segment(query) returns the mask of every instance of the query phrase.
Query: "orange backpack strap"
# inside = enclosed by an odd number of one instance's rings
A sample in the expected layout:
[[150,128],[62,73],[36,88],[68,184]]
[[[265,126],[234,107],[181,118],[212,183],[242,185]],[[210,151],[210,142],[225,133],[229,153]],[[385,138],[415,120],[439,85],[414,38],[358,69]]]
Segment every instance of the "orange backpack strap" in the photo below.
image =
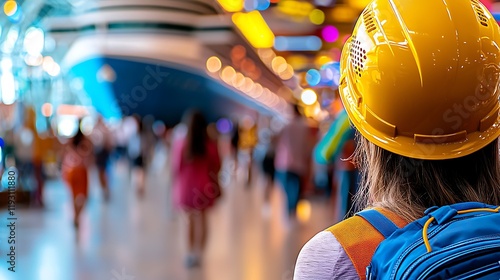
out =
[[[354,266],[360,279],[366,279],[366,268],[370,263],[372,257],[379,243],[384,240],[384,236],[367,221],[363,217],[355,215],[327,229],[332,233],[348,255]],[[390,211],[380,208],[374,208],[379,212],[389,219],[399,228],[404,227],[407,223],[406,221]]]

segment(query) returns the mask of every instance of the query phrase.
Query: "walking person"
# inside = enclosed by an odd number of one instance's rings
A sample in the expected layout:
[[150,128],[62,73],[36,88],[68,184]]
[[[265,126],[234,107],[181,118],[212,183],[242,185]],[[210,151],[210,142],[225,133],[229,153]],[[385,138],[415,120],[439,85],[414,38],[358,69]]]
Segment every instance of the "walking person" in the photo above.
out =
[[208,236],[207,211],[213,206],[216,200],[220,195],[220,187],[218,181],[218,175],[221,165],[217,143],[209,138],[207,131],[207,122],[205,118],[201,113],[196,111],[189,114],[185,119],[187,130],[185,134],[176,138],[172,146],[172,160],[174,201],[178,208],[182,210],[187,217],[188,227],[188,253],[186,259],[186,266],[190,268],[201,265],[201,260],[206,244]]
[[152,140],[150,128],[145,126],[143,119],[138,115],[134,115],[133,118],[136,123],[136,129],[135,133],[131,135],[127,148],[128,154],[131,161],[131,170],[132,180],[136,188],[137,194],[139,198],[143,198],[145,194],[146,184],[147,168],[150,162],[151,149],[154,143],[154,140]]
[[271,213],[271,196],[275,181],[276,172],[274,163],[275,161],[276,144],[277,140],[277,136],[274,132],[269,132],[269,138],[265,144],[265,151],[264,156],[261,163],[261,169],[266,181],[266,184],[264,190],[264,198],[262,212],[264,216],[269,217]]
[[[440,258],[429,264],[435,268],[439,264],[443,269],[419,279],[499,279],[498,258],[500,251],[497,245],[482,256],[479,248],[458,251],[462,259],[453,263],[454,270],[442,265],[448,260],[446,248],[459,248],[460,243],[452,242],[470,234],[477,234],[471,246],[481,245],[477,236],[487,230],[498,235],[498,222],[483,223],[472,220],[463,226],[455,228],[448,222],[460,224],[463,219],[451,220],[455,214],[478,213],[467,217],[473,219],[496,218],[500,207],[500,165],[499,150],[500,120],[499,114],[500,56],[500,30],[494,18],[479,1],[393,0],[374,0],[367,6],[358,20],[351,38],[347,41],[342,53],[339,92],[350,120],[357,131],[357,147],[354,159],[362,174],[356,205],[365,210],[315,235],[302,249],[297,259],[294,280],[366,279],[366,270],[371,279],[417,279],[417,277],[402,277],[395,273],[411,271],[408,267],[398,270],[387,261],[378,271],[381,278],[371,277],[376,262],[385,260],[379,252],[383,252],[385,257],[400,261],[403,253],[418,255],[422,261],[436,255]],[[381,251],[385,242],[405,242],[405,232],[415,233],[414,247],[393,247],[392,251]],[[491,269],[476,266],[488,256],[496,256]],[[460,208],[470,205],[480,205],[461,213]],[[380,218],[377,222],[367,217],[366,212],[375,215]],[[417,262],[413,258],[409,265],[416,266]],[[495,273],[496,277],[488,278],[487,273]],[[426,20],[422,22],[421,14],[426,14]],[[475,256],[466,254],[476,252]]]
[[105,201],[109,201],[110,197],[109,181],[108,170],[108,165],[110,160],[110,156],[113,149],[113,140],[111,132],[108,128],[104,122],[103,118],[99,115],[95,126],[90,137],[93,143],[94,150],[95,156],[95,163],[97,168],[99,181],[102,189],[103,195]]
[[88,190],[89,186],[88,173],[89,166],[92,159],[93,149],[91,141],[78,129],[77,133],[72,137],[64,148],[63,152],[62,169],[62,178],[69,188],[72,196],[74,215],[73,224],[76,230],[78,229],[80,224],[80,216],[86,203],[88,196]]
[[303,179],[309,169],[310,155],[308,146],[310,146],[309,137],[309,128],[305,120],[300,113],[298,105],[294,103],[293,108],[293,118],[281,131],[277,137],[277,142],[275,154],[275,169],[277,180],[283,189],[286,196],[286,207],[288,218],[293,220],[295,217],[300,194],[302,190],[302,185]]

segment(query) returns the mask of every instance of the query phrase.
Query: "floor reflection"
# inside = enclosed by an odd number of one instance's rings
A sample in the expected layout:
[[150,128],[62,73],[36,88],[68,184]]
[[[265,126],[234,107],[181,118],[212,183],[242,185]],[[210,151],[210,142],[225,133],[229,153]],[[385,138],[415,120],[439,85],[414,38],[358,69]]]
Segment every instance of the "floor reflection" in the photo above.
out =
[[[78,238],[75,234],[72,224],[72,210],[68,189],[58,180],[49,181],[45,190],[46,208],[42,210],[34,209],[18,209],[17,252],[16,273],[7,271],[4,253],[8,248],[6,242],[0,242],[1,261],[0,266],[0,279],[61,280],[81,279],[126,280],[130,279],[161,280],[167,279],[178,280],[190,279],[219,280],[261,280],[292,279],[295,260],[302,245],[317,232],[329,226],[334,220],[335,214],[331,205],[325,200],[313,199],[303,203],[299,221],[291,224],[284,222],[282,194],[278,187],[273,190],[269,212],[263,211],[263,179],[256,178],[251,188],[245,188],[241,176],[231,175],[229,165],[225,166],[226,177],[223,198],[210,214],[208,247],[201,267],[189,270],[184,267],[185,237],[184,217],[171,208],[167,169],[164,164],[157,161],[149,173],[146,197],[139,199],[130,183],[130,173],[123,161],[113,165],[112,188],[112,200],[105,204],[98,185],[96,174],[92,173],[92,185],[89,201],[83,214]],[[0,237],[8,236],[7,227],[1,226]],[[7,213],[0,211],[0,221],[5,222]]]

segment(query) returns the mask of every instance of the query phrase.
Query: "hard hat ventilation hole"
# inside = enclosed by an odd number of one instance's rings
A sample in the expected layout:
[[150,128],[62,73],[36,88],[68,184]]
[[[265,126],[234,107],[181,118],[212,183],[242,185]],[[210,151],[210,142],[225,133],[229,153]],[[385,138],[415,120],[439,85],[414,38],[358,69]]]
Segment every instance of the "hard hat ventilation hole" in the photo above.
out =
[[472,6],[475,11],[479,21],[482,26],[488,27],[488,22],[487,17],[482,7],[477,0],[471,0]]
[[370,9],[365,9],[365,10],[363,13],[363,18],[366,29],[368,33],[372,32],[372,31],[376,30],[376,27],[372,12]]
[[350,45],[350,56],[352,65],[357,76],[361,77],[361,74],[364,67],[367,56],[366,55],[366,50],[361,47],[361,42],[353,38]]

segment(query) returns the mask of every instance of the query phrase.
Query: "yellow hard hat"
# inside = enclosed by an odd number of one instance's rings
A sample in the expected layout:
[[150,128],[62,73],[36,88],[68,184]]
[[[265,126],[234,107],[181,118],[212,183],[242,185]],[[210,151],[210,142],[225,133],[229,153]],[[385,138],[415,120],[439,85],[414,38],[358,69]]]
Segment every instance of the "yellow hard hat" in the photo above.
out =
[[377,146],[403,156],[422,159],[449,159],[468,155],[486,146],[500,135],[499,98],[500,68],[500,34],[498,25],[488,10],[477,0],[438,1],[434,0],[373,0],[364,10],[357,22],[351,37],[344,46],[340,63],[341,75],[339,86],[340,95],[351,121],[361,134]]

